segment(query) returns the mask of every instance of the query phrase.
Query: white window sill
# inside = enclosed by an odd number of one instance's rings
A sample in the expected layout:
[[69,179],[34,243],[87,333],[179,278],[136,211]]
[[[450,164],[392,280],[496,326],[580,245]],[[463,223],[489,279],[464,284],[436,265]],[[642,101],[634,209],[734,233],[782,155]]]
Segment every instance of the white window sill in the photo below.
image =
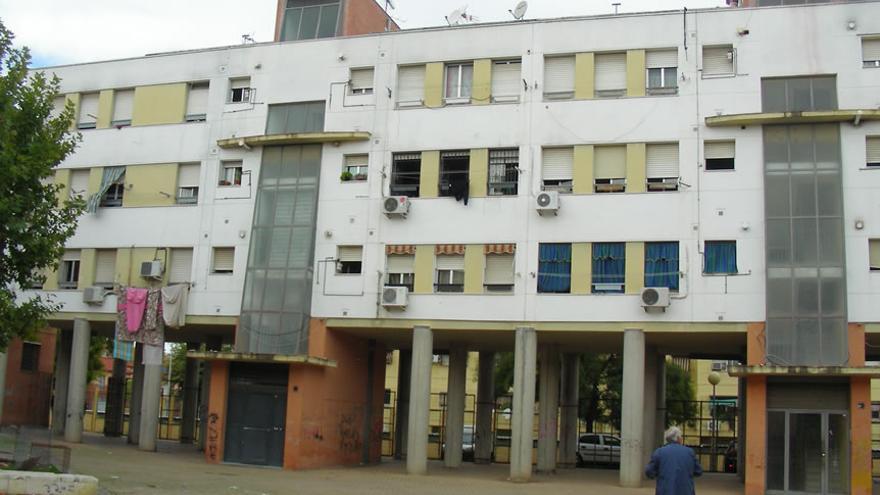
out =
[[220,188],[241,188],[241,184],[218,184],[217,187]]
[[496,104],[512,104],[520,102],[520,95],[511,95],[509,96],[495,96],[491,97],[491,103]]
[[715,79],[728,78],[732,78],[736,77],[736,73],[722,73],[720,74],[701,74],[701,78],[704,79]]
[[864,166],[866,167],[862,167],[858,170],[880,170],[880,166]]
[[396,105],[397,110],[398,109],[424,108],[424,100],[418,100],[416,101],[398,101]]
[[446,97],[444,100],[445,105],[465,105],[471,103],[471,97],[458,97],[450,98]]

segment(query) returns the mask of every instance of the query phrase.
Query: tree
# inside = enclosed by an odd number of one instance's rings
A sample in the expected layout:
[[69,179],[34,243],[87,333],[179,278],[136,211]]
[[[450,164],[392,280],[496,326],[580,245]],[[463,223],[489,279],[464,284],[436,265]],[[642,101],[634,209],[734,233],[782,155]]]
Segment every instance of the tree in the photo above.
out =
[[87,383],[91,383],[105,373],[103,358],[106,354],[112,344],[112,340],[105,336],[93,335],[90,340],[88,359],[87,379]]
[[5,350],[11,338],[28,336],[45,324],[46,316],[60,308],[50,298],[35,296],[26,299],[17,294],[18,287],[28,287],[33,283],[36,273],[55,267],[63,252],[65,242],[75,231],[78,216],[82,213],[84,203],[78,199],[58,201],[59,186],[52,184],[53,169],[73,151],[80,138],[79,134],[73,134],[68,130],[73,117],[73,106],[69,103],[60,115],[53,116],[54,102],[59,93],[59,79],[53,75],[50,79],[41,71],[29,72],[30,55],[27,48],[12,47],[14,36],[0,21],[0,216],[3,220],[0,224],[0,351]]
[[171,350],[167,357],[170,359],[171,371],[171,383],[173,388],[179,390],[183,390],[186,371],[186,357],[187,347],[185,343],[177,343],[171,345]]

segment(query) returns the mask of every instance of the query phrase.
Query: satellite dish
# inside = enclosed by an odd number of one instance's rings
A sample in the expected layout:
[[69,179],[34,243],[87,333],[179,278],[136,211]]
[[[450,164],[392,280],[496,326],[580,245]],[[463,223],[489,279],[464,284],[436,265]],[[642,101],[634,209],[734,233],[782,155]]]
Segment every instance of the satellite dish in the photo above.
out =
[[512,11],[509,11],[516,20],[522,20],[527,10],[528,6],[527,0],[521,0]]
[[466,13],[467,5],[466,5],[454,10],[448,15],[446,16],[446,20],[449,26],[456,26],[469,19]]

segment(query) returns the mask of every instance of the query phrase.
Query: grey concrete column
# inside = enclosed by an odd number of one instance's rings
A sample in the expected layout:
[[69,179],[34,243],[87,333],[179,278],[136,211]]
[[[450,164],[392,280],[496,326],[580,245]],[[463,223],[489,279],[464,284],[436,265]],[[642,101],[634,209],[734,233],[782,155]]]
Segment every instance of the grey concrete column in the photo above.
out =
[[467,349],[460,346],[453,346],[450,351],[447,386],[447,407],[445,421],[445,433],[446,445],[444,455],[444,463],[446,467],[460,467],[462,462],[462,445],[464,424],[467,360]]
[[624,334],[624,351],[622,385],[622,401],[620,483],[623,487],[638,488],[642,485],[643,436],[645,377],[645,339],[643,331],[639,329],[625,329]]
[[657,427],[658,403],[657,399],[658,385],[657,367],[658,357],[656,350],[652,347],[648,347],[645,354],[644,383],[644,414],[643,421],[642,466],[645,466],[649,461],[654,449],[658,447],[656,427]]
[[745,482],[745,471],[746,431],[745,427],[746,423],[746,384],[747,380],[744,378],[738,378],[737,425],[737,476],[741,481]]
[[665,429],[667,428],[666,421],[666,355],[660,354],[658,357],[656,369],[657,369],[656,399],[658,407],[658,412],[655,424],[655,444],[661,446],[665,443],[664,438]]
[[492,417],[494,409],[494,366],[495,352],[484,351],[479,353],[479,361],[475,426],[475,444],[474,463],[489,464],[492,460],[493,444]]
[[144,368],[143,391],[141,407],[140,424],[138,445],[140,450],[149,451],[155,451],[157,444],[158,427],[160,408],[162,380],[162,365],[146,364]]
[[579,390],[580,363],[578,354],[567,353],[562,355],[561,387],[560,446],[560,457],[559,468],[576,468],[577,461],[576,457],[578,433],[578,412]]
[[86,398],[89,349],[90,345],[90,325],[88,320],[77,317],[74,322],[73,338],[71,352],[70,369],[67,406],[64,435],[65,441],[72,443],[78,443],[82,441],[83,425],[83,418]]
[[5,400],[6,382],[6,370],[8,361],[7,354],[4,352],[0,354],[0,424],[2,424],[3,408],[3,404]]
[[411,382],[410,378],[412,362],[412,354],[411,350],[399,350],[398,355],[398,376],[395,418],[394,443],[394,459],[405,459],[406,455],[409,405],[409,397]]
[[52,414],[52,434],[56,436],[60,436],[64,434],[67,410],[67,405],[70,370],[71,349],[73,333],[59,330],[54,375],[53,405]]
[[143,352],[143,344],[137,342],[134,353],[133,374],[131,392],[131,398],[129,404],[128,433],[128,444],[139,444],[140,432],[140,424],[144,377]]
[[557,442],[558,434],[559,391],[560,379],[560,356],[557,348],[552,345],[544,344],[539,347],[539,359],[540,367],[539,378],[540,382],[539,391],[540,396],[539,405],[539,418],[537,464],[537,471],[541,473],[555,473],[558,446]]
[[[208,361],[202,361],[200,364],[200,373],[201,377],[200,381],[199,402],[198,410],[199,412],[199,428],[198,451],[205,451],[205,446],[207,434],[207,423],[211,368]],[[214,336],[208,337],[204,348],[209,351],[220,351],[222,348],[222,337]]]
[[[198,394],[198,362],[193,359],[187,359],[185,366],[185,374],[183,386],[183,400],[181,414],[180,437],[180,443],[189,444],[193,444],[195,437],[195,422],[197,410]],[[187,343],[187,350],[197,350],[197,344]]]
[[122,435],[124,430],[124,406],[126,374],[126,367],[127,363],[124,359],[114,358],[113,363],[112,375],[107,382],[106,395],[106,403],[104,420],[104,435],[108,437],[118,437]]
[[515,355],[514,360],[514,387],[512,401],[512,413],[510,463],[510,479],[515,482],[527,482],[531,478],[534,417],[537,338],[534,328],[522,327],[516,329]]
[[427,444],[429,429],[431,375],[433,348],[433,337],[431,329],[426,326],[415,326],[413,330],[412,362],[411,371],[410,401],[409,410],[406,465],[408,474],[427,474]]

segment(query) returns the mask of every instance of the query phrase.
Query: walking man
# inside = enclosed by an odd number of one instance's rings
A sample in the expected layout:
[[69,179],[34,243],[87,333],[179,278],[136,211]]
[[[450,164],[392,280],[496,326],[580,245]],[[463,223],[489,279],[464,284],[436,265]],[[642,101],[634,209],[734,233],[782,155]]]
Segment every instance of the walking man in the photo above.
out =
[[682,440],[682,433],[679,428],[673,426],[664,433],[666,445],[655,450],[645,471],[646,476],[651,479],[656,479],[656,495],[695,495],[694,478],[702,475],[702,469],[692,449],[681,444]]

